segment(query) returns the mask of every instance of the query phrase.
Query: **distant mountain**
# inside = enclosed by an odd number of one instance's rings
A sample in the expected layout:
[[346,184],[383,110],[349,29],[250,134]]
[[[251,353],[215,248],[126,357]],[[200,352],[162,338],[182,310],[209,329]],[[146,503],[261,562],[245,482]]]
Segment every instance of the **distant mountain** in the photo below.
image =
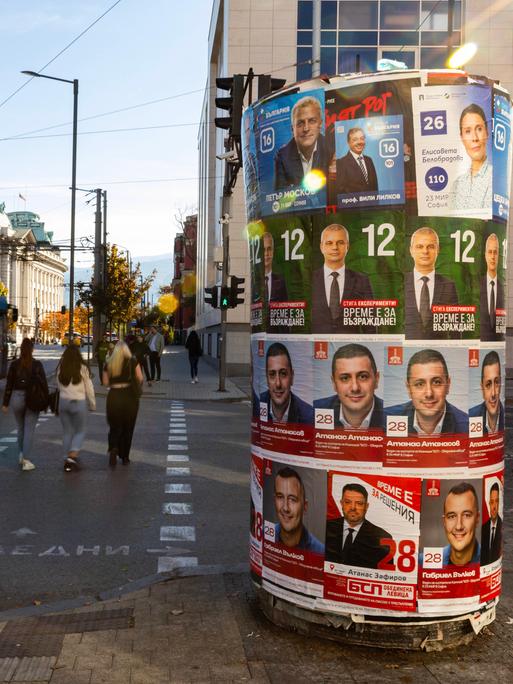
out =
[[[152,295],[155,303],[158,297],[159,287],[166,285],[170,285],[173,277],[173,257],[172,253],[167,253],[162,255],[151,256],[133,257],[133,264],[140,263],[143,276],[145,277],[151,274],[154,269],[157,271],[155,279],[149,292],[151,302]],[[93,269],[92,268],[75,268],[75,282],[88,282],[92,279]],[[65,275],[65,283],[69,284],[69,270]]]

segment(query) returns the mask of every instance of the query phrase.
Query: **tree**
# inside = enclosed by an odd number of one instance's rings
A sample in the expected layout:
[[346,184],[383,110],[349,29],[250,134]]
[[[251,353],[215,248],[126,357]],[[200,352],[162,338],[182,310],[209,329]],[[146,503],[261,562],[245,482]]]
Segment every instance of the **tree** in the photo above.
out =
[[99,309],[107,320],[108,328],[113,328],[120,332],[127,322],[138,316],[142,297],[149,290],[157,272],[153,271],[151,275],[143,279],[139,262],[131,271],[128,259],[120,253],[116,245],[108,246],[106,284],[105,288],[92,280],[88,290],[84,289],[81,294],[81,301],[93,308]]

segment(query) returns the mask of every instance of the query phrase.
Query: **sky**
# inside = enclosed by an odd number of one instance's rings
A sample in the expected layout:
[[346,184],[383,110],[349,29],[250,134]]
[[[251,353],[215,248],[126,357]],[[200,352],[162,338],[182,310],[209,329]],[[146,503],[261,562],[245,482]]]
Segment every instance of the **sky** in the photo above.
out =
[[[197,135],[207,71],[207,46],[212,0],[120,0],[108,13],[41,72],[42,68],[114,4],[117,0],[1,0],[0,43],[3,49],[0,64],[0,204],[5,201],[5,211],[32,211],[38,214],[57,244],[70,244],[70,222],[73,85],[20,74],[23,69],[71,80],[79,78],[77,174],[77,187],[107,189],[109,240],[131,251],[132,256],[148,256],[172,252],[177,213],[190,214],[197,210],[198,176]],[[94,202],[86,205],[87,195],[77,191],[76,239],[94,235]],[[166,98],[161,102],[103,116],[98,115]],[[91,257],[77,251],[76,266],[87,265]],[[111,130],[154,126],[166,128],[117,132]],[[26,139],[8,139],[25,134]],[[46,131],[39,130],[65,123]]]

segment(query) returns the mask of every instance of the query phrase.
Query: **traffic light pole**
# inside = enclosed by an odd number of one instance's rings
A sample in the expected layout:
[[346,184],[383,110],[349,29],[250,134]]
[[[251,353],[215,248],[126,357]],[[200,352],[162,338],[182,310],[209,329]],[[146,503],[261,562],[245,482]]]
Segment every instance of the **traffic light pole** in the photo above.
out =
[[[223,263],[221,287],[226,287],[228,283],[229,265],[229,226],[231,203],[231,191],[228,193],[225,187],[222,200],[222,220],[223,258]],[[218,391],[225,392],[226,378],[227,336],[227,309],[221,309],[221,342],[219,372],[219,384]]]

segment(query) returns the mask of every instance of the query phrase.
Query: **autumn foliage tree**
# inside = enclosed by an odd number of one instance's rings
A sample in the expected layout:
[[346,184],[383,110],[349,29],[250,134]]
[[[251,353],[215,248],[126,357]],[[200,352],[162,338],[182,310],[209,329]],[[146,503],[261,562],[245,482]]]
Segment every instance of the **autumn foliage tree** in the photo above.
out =
[[156,274],[155,270],[150,276],[143,279],[140,264],[131,269],[127,258],[120,253],[116,245],[108,247],[107,263],[106,286],[98,285],[92,281],[88,290],[84,290],[81,295],[82,302],[89,304],[91,308],[99,310],[106,317],[108,329],[116,329],[119,333],[126,323],[139,315],[142,297],[149,290]]
[[[39,329],[44,338],[61,340],[65,333],[69,328],[69,313],[61,313],[59,310],[54,312],[50,312],[45,315],[40,323]],[[88,312],[86,306],[75,306],[73,318],[74,320],[73,327],[74,331],[82,335],[86,335],[88,331]]]

